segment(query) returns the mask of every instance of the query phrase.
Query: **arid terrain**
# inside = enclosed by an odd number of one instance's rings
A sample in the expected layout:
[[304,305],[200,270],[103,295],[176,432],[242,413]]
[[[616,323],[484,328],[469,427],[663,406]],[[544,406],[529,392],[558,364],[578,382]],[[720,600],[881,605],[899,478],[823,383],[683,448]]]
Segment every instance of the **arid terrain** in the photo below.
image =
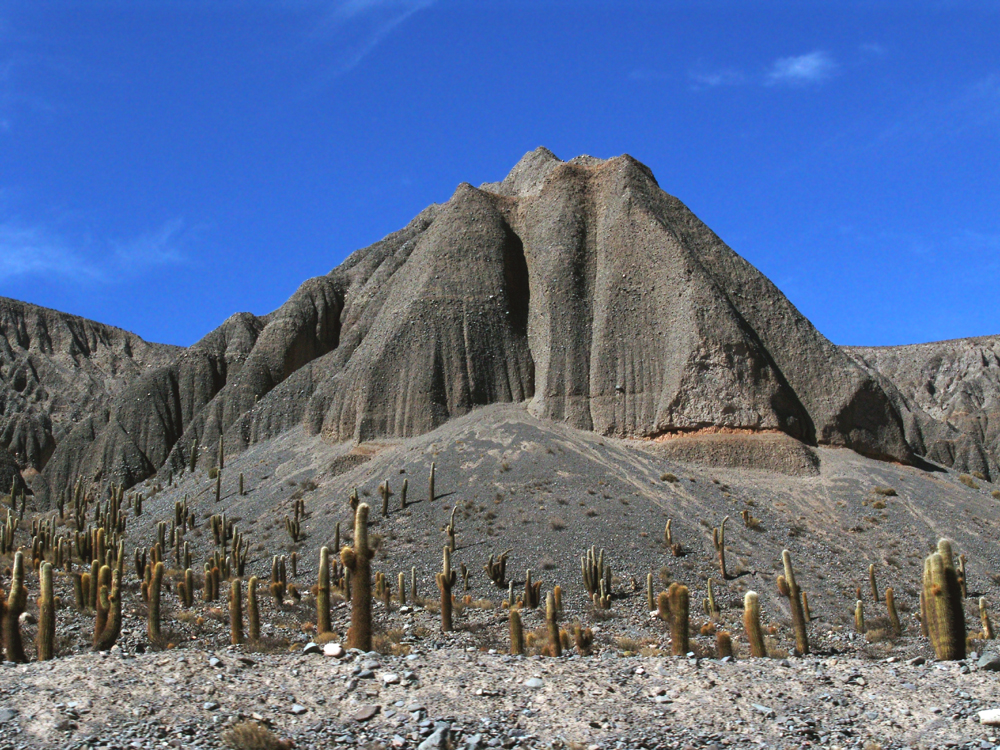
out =
[[[530,152],[501,183],[460,186],[449,203],[429,207],[404,228],[311,281],[269,316],[236,314],[189,349],[153,345],[123,331],[15,301],[0,299],[1,586],[14,591],[14,551],[25,558],[26,612],[5,619],[5,662],[0,669],[0,748],[325,747],[406,748],[971,747],[1000,747],[1000,729],[981,722],[978,712],[1000,708],[995,687],[1000,650],[982,631],[981,610],[1000,617],[1000,531],[996,407],[1000,400],[1000,367],[993,338],[875,349],[837,347],[822,336],[768,280],[731,250],[632,158],[560,160],[543,149]],[[370,506],[371,569],[390,585],[373,603],[373,651],[347,649],[352,603],[334,586],[330,632],[318,632],[319,549],[353,544],[351,494]],[[920,622],[923,563],[944,537],[963,566],[967,659],[938,661]],[[121,634],[95,649],[105,606],[76,592],[98,556],[112,568],[121,542]],[[689,588],[691,641],[682,654],[656,605],[675,582]],[[809,655],[796,654],[792,597],[781,595],[784,549],[809,604]],[[42,560],[53,564],[54,660],[35,658],[47,611],[40,607]],[[611,585],[603,604],[586,591],[580,558],[602,549]],[[752,657],[743,618],[746,592],[758,592],[767,657]],[[442,598],[435,579],[452,538],[454,629],[442,633]],[[564,654],[549,656],[545,598],[560,587]],[[158,634],[149,632],[152,560],[159,540],[164,565]],[[228,596],[235,584],[243,594],[241,643],[233,645]],[[510,605],[523,619],[527,653],[511,657]],[[257,575],[260,636],[251,636],[247,584]],[[483,568],[505,552],[506,578],[498,586]],[[902,626],[895,633],[884,598],[891,587]],[[525,601],[528,572],[542,592],[538,608]],[[18,619],[26,654],[20,659],[9,633]],[[721,632],[731,635],[733,657],[716,652]],[[573,645],[576,628],[593,630],[593,644]],[[215,596],[205,565],[221,569]],[[193,601],[182,598],[187,568]]]

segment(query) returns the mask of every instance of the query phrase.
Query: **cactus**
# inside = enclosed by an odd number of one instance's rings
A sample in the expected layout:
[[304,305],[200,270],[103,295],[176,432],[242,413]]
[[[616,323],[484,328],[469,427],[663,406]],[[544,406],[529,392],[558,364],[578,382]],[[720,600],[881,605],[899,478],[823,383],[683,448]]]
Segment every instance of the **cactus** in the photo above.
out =
[[99,575],[97,581],[98,598],[97,603],[94,629],[93,644],[96,650],[98,641],[106,628],[110,611],[110,588],[112,580],[111,568],[106,565],[100,568]]
[[229,606],[231,637],[231,645],[240,645],[243,641],[243,618],[242,595],[242,579],[237,577],[233,579],[230,585]]
[[714,591],[714,580],[710,577],[707,582],[706,615],[713,619],[718,618],[720,614],[715,598]]
[[388,480],[384,480],[379,486],[379,490],[382,500],[382,517],[388,517],[389,513],[389,498],[391,494],[389,486]]
[[865,626],[864,610],[863,601],[857,598],[854,615],[856,632],[863,635],[866,631]]
[[250,641],[255,642],[260,639],[260,624],[259,611],[257,599],[257,593],[258,579],[255,575],[248,580],[247,601],[249,632]]
[[82,575],[78,573],[73,573],[72,576],[73,582],[74,598],[75,606],[78,611],[83,611],[86,606],[86,601],[83,586]]
[[979,602],[979,609],[982,628],[982,637],[986,640],[990,640],[994,638],[994,633],[988,612],[986,600],[984,597],[980,597]]
[[7,661],[23,663],[27,661],[21,637],[19,619],[27,604],[27,593],[24,583],[24,570],[23,553],[19,550],[15,553],[10,590],[3,612],[3,641]]
[[365,652],[370,651],[372,646],[371,623],[372,598],[371,593],[371,562],[373,552],[368,543],[368,520],[370,509],[367,504],[361,502],[358,506],[355,516],[353,547],[344,547],[341,552],[342,564],[351,572],[352,598],[351,624],[348,634],[348,644],[350,648],[358,648]]
[[408,479],[404,478],[400,494],[401,505],[401,509],[405,509],[407,506]]
[[874,564],[870,564],[868,571],[869,582],[872,599],[875,602],[880,601],[876,580]]
[[583,629],[577,624],[574,628],[574,643],[580,655],[586,656],[590,654],[592,649],[594,637],[593,630],[589,628]]
[[760,611],[759,598],[756,592],[748,591],[744,598],[744,625],[751,656],[756,657],[766,657],[767,653],[760,622]]
[[441,596],[441,632],[450,632],[452,628],[452,598],[451,591],[456,579],[455,571],[451,569],[451,551],[447,546],[443,548],[443,565],[442,572],[436,575],[436,580]]
[[147,627],[147,634],[151,641],[157,642],[161,640],[161,628],[160,609],[161,589],[164,567],[162,562],[157,562],[154,567],[152,572],[152,576],[149,588],[149,597]]
[[522,624],[520,614],[516,608],[512,607],[509,611],[509,624],[511,644],[510,651],[511,655],[520,655],[524,653],[524,637]]
[[673,547],[673,541],[671,525],[672,525],[672,519],[668,519],[666,522],[664,532],[664,541],[667,548],[669,549]]
[[795,648],[799,655],[809,655],[809,645],[806,627],[806,620],[802,602],[802,594],[795,577],[789,550],[782,550],[782,560],[784,568],[784,575],[778,577],[778,589],[780,595],[789,599],[792,619],[792,625],[796,643]]
[[730,633],[724,630],[719,630],[716,634],[716,649],[718,658],[722,659],[727,657],[731,659],[733,656],[732,642]]
[[962,600],[966,599],[968,595],[966,581],[966,568],[965,570],[966,556],[961,553],[958,557],[957,575],[961,591]]
[[725,516],[719,527],[713,529],[713,546],[718,554],[720,573],[723,581],[727,580],[728,576],[726,567],[725,550],[725,540],[724,535],[725,529],[725,525],[730,516]]
[[895,603],[894,592],[893,587],[887,587],[885,593],[885,598],[887,611],[893,635],[897,637],[902,634],[902,628]]
[[483,567],[493,584],[499,588],[504,588],[507,586],[506,577],[506,564],[507,558],[511,550],[508,550],[500,554],[495,561],[491,553],[487,564]]
[[221,471],[224,467],[224,438],[220,434],[218,446],[217,461],[217,468]]
[[296,520],[291,519],[286,515],[284,518],[286,531],[287,531],[293,543],[298,543],[301,536],[301,524],[299,520],[295,519]]
[[938,660],[962,660],[966,655],[966,633],[960,586],[954,565],[950,543],[945,540],[940,540],[937,552],[927,557],[924,564],[923,594],[928,633]]
[[214,495],[216,503],[220,502],[221,498],[221,491],[222,471],[220,470],[216,473],[215,482]]
[[183,603],[186,608],[191,608],[194,604],[194,575],[191,567],[186,567],[184,574],[184,584],[183,595],[184,593]]
[[460,564],[460,572],[463,582],[463,590],[467,592],[470,590],[469,581],[469,570],[464,562]]
[[539,607],[540,603],[540,594],[541,582],[533,582],[531,578],[531,571],[529,568],[526,573],[525,591],[523,601],[525,607],[531,609],[535,609]]
[[654,590],[652,573],[647,573],[646,582],[647,610],[651,612],[656,609]]
[[456,504],[452,509],[451,516],[448,524],[446,527],[446,533],[449,539],[449,545],[452,552],[456,551],[456,538],[455,515],[458,506]]
[[410,576],[411,590],[411,598],[415,603],[419,598],[418,593],[416,572],[415,571],[415,566],[411,566]]
[[581,558],[581,568],[585,587],[588,593],[597,605],[596,597],[600,597],[602,601],[598,606],[606,609],[611,596],[611,571],[610,566],[604,566],[604,549],[598,554],[592,546],[585,556]]
[[244,479],[244,475],[241,471],[238,478],[238,496],[245,496]]
[[406,582],[404,573],[400,572],[398,575],[398,593],[397,595],[398,601],[401,606],[406,604]]
[[659,594],[657,601],[657,616],[662,622],[670,622],[670,602],[668,592],[664,591]]
[[802,598],[803,612],[806,623],[808,623],[812,621],[811,611],[809,605],[808,596],[806,592],[802,590]]
[[198,445],[197,438],[193,438],[189,459],[189,470],[192,474],[196,471],[198,456]]
[[320,558],[317,591],[317,632],[321,634],[331,632],[330,613],[330,573],[329,548],[324,546],[320,552]]
[[55,612],[53,592],[52,565],[47,562],[43,562],[40,571],[40,595],[38,601],[39,616],[37,638],[37,653],[39,661],[48,660],[54,658],[55,640]]
[[558,657],[562,655],[562,646],[558,623],[558,612],[553,592],[548,592],[546,600],[546,624],[549,638],[549,642],[547,647],[547,655],[554,657]]
[[120,586],[122,575],[121,570],[115,569],[112,573],[110,589],[106,586],[101,587],[100,597],[102,601],[101,606],[107,612],[106,623],[103,629],[99,634],[95,634],[94,651],[106,651],[111,649],[115,644],[121,632],[122,618],[122,600]]
[[673,655],[685,655],[689,649],[689,592],[687,587],[676,582],[671,584],[668,594],[670,606],[671,644],[671,651]]
[[435,469],[436,467],[433,461],[430,468],[429,477],[429,501],[433,502],[435,498]]

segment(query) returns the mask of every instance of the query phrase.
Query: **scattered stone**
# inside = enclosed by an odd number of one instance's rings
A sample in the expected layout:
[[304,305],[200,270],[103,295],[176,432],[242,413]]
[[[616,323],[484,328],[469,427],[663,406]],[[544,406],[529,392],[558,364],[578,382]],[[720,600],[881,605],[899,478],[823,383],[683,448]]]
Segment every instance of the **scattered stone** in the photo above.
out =
[[992,671],[1000,671],[1000,656],[994,653],[986,652],[977,660],[976,667],[981,670]]
[[319,654],[323,652],[322,648],[314,642],[308,642],[303,649],[303,654]]
[[299,704],[293,704],[289,712],[297,716],[305,714],[307,712],[307,708]]
[[524,686],[530,688],[535,689],[543,687],[543,681],[539,678],[533,677],[528,679],[523,682]]
[[214,711],[220,708],[220,704],[216,702],[212,701],[208,701],[203,704],[203,709],[206,711]]
[[323,648],[323,653],[327,656],[338,658],[343,657],[346,653],[346,652],[340,643],[326,643]]
[[353,715],[353,719],[358,722],[365,722],[371,719],[379,713],[381,709],[381,706],[376,704],[367,704],[359,707]]

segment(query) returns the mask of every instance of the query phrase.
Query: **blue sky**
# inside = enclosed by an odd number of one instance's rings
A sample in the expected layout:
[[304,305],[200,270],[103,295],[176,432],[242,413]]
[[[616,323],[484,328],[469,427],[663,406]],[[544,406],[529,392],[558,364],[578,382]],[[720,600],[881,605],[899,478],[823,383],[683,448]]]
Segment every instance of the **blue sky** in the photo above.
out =
[[446,201],[459,182],[497,181],[526,151],[544,144],[559,156],[631,154],[651,167],[663,189],[679,197],[734,249],[766,273],[819,328],[836,343],[881,345],[1000,333],[1000,4],[948,2],[575,2],[480,0],[63,0],[0,0],[0,293],[122,326],[150,340],[189,345],[235,311],[270,312],[306,278],[328,272],[350,253],[401,227],[428,203]]

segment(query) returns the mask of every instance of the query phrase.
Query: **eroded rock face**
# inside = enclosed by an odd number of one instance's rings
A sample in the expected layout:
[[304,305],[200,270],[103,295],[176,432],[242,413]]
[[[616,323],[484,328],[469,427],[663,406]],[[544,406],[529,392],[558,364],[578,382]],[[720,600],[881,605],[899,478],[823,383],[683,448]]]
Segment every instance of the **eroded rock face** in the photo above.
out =
[[105,407],[118,392],[148,369],[168,362],[181,351],[175,347],[148,343],[126,331],[67,314],[6,298],[0,298],[0,447],[10,452],[20,470],[42,470],[60,441],[81,421]]
[[886,379],[891,386],[886,387],[904,418],[908,440],[917,452],[936,462],[967,472],[980,472],[993,481],[1000,475],[997,458],[1000,454],[1000,335],[893,347],[851,347],[846,349],[850,355]]
[[354,254],[327,275],[307,281],[282,307],[266,317],[236,316],[164,366],[148,372],[81,422],[57,447],[38,485],[60,489],[78,475],[97,481],[138,481],[161,468],[180,469],[196,442],[209,462],[220,434],[231,451],[300,424],[332,441],[420,435],[482,404],[523,401],[534,414],[607,435],[650,436],[715,427],[754,431],[778,430],[804,442],[847,446],[867,455],[908,462],[914,459],[901,412],[874,371],[825,339],[766,278],[724,244],[679,201],[663,192],[647,168],[628,156],[605,160],[582,157],[564,163],[542,148],[525,156],[502,183],[460,186],[448,203],[429,207],[403,229]]

